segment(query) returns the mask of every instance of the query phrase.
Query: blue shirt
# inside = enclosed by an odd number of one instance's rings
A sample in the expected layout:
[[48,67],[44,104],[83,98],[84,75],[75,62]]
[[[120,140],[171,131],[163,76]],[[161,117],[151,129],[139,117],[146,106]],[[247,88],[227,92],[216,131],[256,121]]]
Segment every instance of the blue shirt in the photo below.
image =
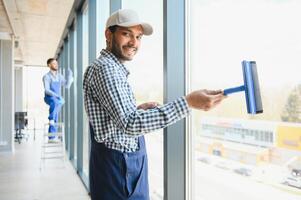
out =
[[71,85],[73,81],[72,71],[69,68],[68,71],[68,76],[67,81],[64,76],[58,72],[55,74],[51,71],[48,72],[48,73],[43,76],[43,82],[45,91],[45,95],[53,96],[56,97],[60,97],[61,95],[59,91],[59,94],[58,94],[51,90],[51,89],[50,85],[54,82],[58,82],[63,86],[66,88],[70,88]]
[[106,147],[124,152],[133,152],[138,150],[138,137],[145,134],[165,127],[172,124],[188,115],[189,111],[187,101],[183,96],[174,101],[155,108],[146,110],[138,109],[136,103],[132,90],[127,80],[129,72],[123,64],[110,52],[102,49],[100,57],[93,62],[85,71],[83,85],[85,109],[94,132],[94,137],[97,142],[104,143]]

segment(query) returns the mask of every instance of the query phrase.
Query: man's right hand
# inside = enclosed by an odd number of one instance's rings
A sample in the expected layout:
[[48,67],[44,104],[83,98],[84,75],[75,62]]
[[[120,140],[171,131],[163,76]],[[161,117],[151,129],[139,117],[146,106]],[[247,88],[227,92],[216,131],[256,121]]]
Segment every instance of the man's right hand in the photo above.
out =
[[194,91],[189,94],[185,97],[189,106],[190,107],[196,109],[204,110],[207,111],[213,108],[221,102],[227,96],[223,95],[223,90],[208,90],[202,89],[204,90],[200,90]]

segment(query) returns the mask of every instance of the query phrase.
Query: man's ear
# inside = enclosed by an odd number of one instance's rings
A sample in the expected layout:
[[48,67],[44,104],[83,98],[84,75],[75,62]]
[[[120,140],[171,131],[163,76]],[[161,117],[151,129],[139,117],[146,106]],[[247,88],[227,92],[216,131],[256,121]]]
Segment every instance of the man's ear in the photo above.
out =
[[109,43],[110,42],[112,38],[112,34],[114,34],[108,29],[106,29],[105,34],[106,39]]

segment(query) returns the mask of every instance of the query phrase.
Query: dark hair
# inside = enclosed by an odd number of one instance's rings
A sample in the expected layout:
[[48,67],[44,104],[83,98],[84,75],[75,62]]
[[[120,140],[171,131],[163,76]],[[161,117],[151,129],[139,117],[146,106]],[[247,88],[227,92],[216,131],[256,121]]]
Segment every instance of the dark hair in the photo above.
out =
[[111,33],[114,33],[117,29],[119,26],[118,25],[114,25],[107,28],[109,29]]
[[57,59],[54,58],[49,58],[47,61],[47,65],[48,65],[53,61]]

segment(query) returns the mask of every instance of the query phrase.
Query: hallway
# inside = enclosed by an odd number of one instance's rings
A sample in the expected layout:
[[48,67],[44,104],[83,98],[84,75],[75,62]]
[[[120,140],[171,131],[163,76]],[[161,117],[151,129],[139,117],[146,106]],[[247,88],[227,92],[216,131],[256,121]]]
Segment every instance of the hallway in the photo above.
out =
[[84,186],[68,159],[66,159],[65,163],[61,160],[55,159],[51,160],[47,160],[40,171],[41,134],[38,131],[35,142],[33,139],[33,135],[31,133],[28,141],[22,141],[22,144],[15,143],[15,153],[0,153],[0,200],[51,200],[55,199],[64,200],[86,200],[90,199]]

